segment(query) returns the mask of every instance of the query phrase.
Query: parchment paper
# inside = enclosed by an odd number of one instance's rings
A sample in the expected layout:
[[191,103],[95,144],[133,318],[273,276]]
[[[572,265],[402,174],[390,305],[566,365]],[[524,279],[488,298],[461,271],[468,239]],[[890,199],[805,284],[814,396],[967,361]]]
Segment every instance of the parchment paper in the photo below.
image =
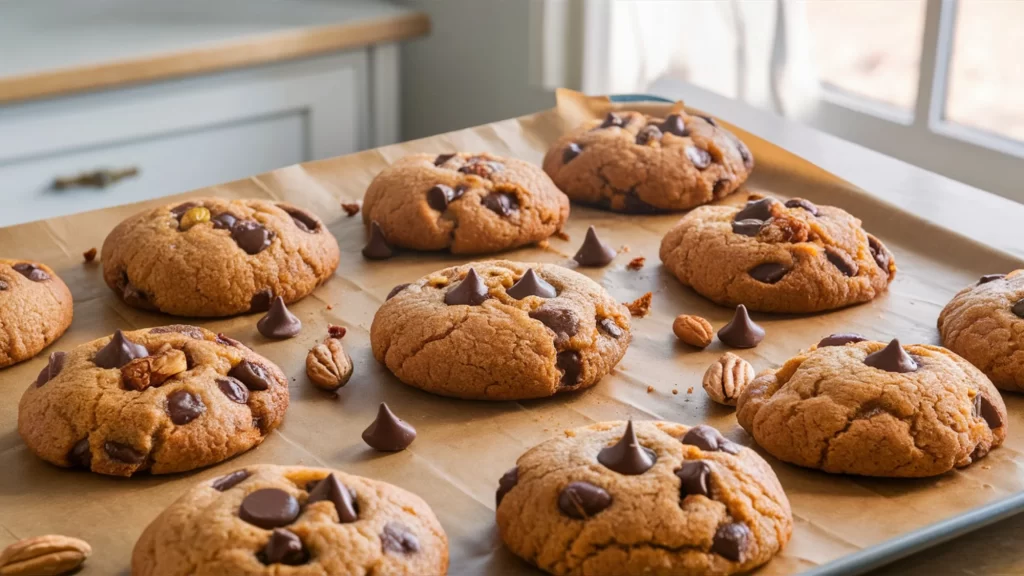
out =
[[[129,309],[103,284],[99,263],[83,264],[81,252],[100,244],[114,224],[140,209],[172,201],[165,199],[0,229],[0,255],[44,261],[57,270],[75,294],[75,321],[66,335],[36,358],[0,373],[0,548],[20,538],[55,532],[88,540],[95,550],[82,575],[127,574],[131,550],[142,529],[163,509],[195,483],[253,463],[300,464],[331,467],[391,482],[421,495],[434,508],[450,538],[451,574],[523,574],[532,570],[502,547],[492,513],[497,480],[527,448],[573,427],[609,419],[666,419],[691,425],[707,421],[741,444],[752,445],[752,440],[737,424],[732,410],[712,404],[701,389],[701,374],[724,350],[718,342],[702,352],[678,344],[671,331],[672,318],[683,312],[703,315],[718,329],[732,314],[684,288],[661,267],[657,254],[661,237],[680,216],[625,216],[573,205],[567,230],[572,240],[551,239],[549,248],[530,247],[501,255],[515,260],[570,263],[588,225],[594,224],[606,241],[629,249],[605,269],[580,269],[625,302],[653,290],[653,314],[633,322],[634,340],[619,368],[588,392],[523,402],[470,402],[436,397],[401,384],[371,357],[367,334],[375,311],[393,286],[463,260],[449,255],[408,252],[384,262],[363,261],[364,232],[360,217],[346,218],[338,202],[358,200],[374,175],[391,161],[413,152],[488,151],[540,163],[547,146],[567,128],[607,111],[608,101],[562,94],[558,109],[363,153],[296,166],[181,196],[259,197],[290,201],[320,214],[340,243],[343,258],[336,276],[292,309],[305,323],[300,337],[279,343],[263,339],[254,328],[258,315],[195,323],[237,338],[278,364],[290,376],[292,401],[283,425],[258,448],[217,466],[181,475],[118,479],[48,466],[28,451],[16,432],[18,400],[53,350],[64,350],[114,331],[176,323],[181,319]],[[1021,267],[1021,262],[893,207],[761,139],[730,126],[752,149],[757,164],[747,188],[726,201],[739,204],[754,189],[781,197],[802,196],[817,203],[838,205],[859,216],[893,251],[900,270],[887,295],[865,305],[814,316],[753,315],[769,334],[758,348],[737,352],[760,370],[773,367],[830,332],[855,331],[883,340],[936,343],[935,318],[950,296],[982,274]],[[796,521],[790,546],[760,574],[793,574],[1024,489],[1021,400],[1005,394],[1010,418],[1007,443],[971,468],[926,480],[881,480],[829,475],[784,464],[766,455],[790,497]],[[343,344],[354,360],[355,375],[336,397],[312,388],[303,372],[306,351],[325,336],[328,322],[349,327]],[[373,453],[359,438],[383,400],[420,433],[408,451],[392,454]],[[641,271],[626,270],[627,261],[641,255],[648,259]],[[627,106],[665,113],[664,105]]]

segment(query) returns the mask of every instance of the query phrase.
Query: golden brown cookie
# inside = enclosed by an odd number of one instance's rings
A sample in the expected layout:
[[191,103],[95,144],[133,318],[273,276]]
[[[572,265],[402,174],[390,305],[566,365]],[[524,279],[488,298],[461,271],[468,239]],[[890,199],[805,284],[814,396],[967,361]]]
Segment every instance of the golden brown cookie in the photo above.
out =
[[104,280],[129,306],[183,316],[212,317],[266,311],[274,297],[281,296],[287,304],[301,299],[332,275],[338,264],[340,255],[336,240],[316,216],[289,204],[260,200],[225,200],[217,198],[199,198],[141,212],[120,223],[106,238],[102,250]]
[[996,387],[1009,391],[1024,391],[1024,270],[1016,270],[1007,274],[993,274],[984,276],[976,283],[963,289],[945,306],[938,318],[938,327],[943,345],[970,362],[988,376]]
[[18,413],[18,430],[25,443],[37,456],[57,466],[86,468],[101,474],[128,476],[143,471],[159,474],[181,472],[214,464],[256,446],[281,423],[289,402],[288,380],[276,365],[234,340],[194,326],[174,325],[124,332],[85,343],[67,352],[54,352],[48,364],[21,397]]
[[610,112],[605,119],[591,121],[559,139],[546,154],[542,167],[573,201],[599,206],[616,212],[647,213],[686,210],[726,196],[736,190],[747,178],[755,163],[750,151],[741,141],[710,118],[683,113],[657,118],[634,112]]
[[502,539],[511,551],[548,573],[559,575],[618,576],[643,575],[723,575],[747,572],[769,561],[791,538],[793,521],[789,503],[771,467],[757,454],[726,439],[715,429],[705,425],[691,427],[662,421],[627,422],[605,422],[569,431],[526,452],[498,483],[496,516]]
[[430,507],[420,497],[388,483],[323,468],[259,465],[240,469],[210,481],[200,483],[165,510],[144,530],[132,553],[132,576],[217,576],[236,575],[259,576],[317,576],[359,574],[423,576],[445,574],[448,566],[448,538]]
[[384,170],[373,180],[365,195],[362,213],[366,225],[377,222],[386,242],[392,246],[418,250],[448,250],[457,254],[477,254],[492,253],[538,242],[561,230],[569,214],[569,200],[538,167],[521,160],[486,154],[459,153],[438,155],[417,154],[402,158]]
[[587,277],[557,265],[488,260],[444,269],[406,285],[397,286],[375,315],[371,329],[371,340],[374,356],[405,383],[437,394],[462,398],[501,400],[536,398],[591,387],[620,361],[631,339],[629,312],[601,287]]
[[73,314],[72,294],[62,280],[45,264],[24,260],[13,260],[0,258],[0,369],[31,358],[62,335],[72,322]]
[[737,420],[765,450],[783,461],[828,472],[888,477],[927,477],[968,466],[1002,443],[1006,436],[1006,409],[998,391],[980,371],[948,349],[927,345],[902,346],[895,340],[887,344],[850,334],[830,336],[809,351],[790,359],[780,369],[762,374],[745,389],[737,403]]
[[747,203],[745,207],[709,206],[697,208],[682,218],[663,238],[660,249],[660,258],[668,269],[685,285],[718,304],[732,307],[741,304],[752,310],[771,312],[804,313],[835,309],[871,300],[885,292],[896,271],[895,261],[886,247],[876,238],[863,230],[860,220],[839,208],[814,204],[801,198],[782,202],[769,197]]

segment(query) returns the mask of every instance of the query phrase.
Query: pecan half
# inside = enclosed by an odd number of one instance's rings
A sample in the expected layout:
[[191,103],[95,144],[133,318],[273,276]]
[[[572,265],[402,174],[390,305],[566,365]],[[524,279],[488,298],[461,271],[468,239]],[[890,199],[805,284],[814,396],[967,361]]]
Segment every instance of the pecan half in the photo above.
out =
[[682,314],[678,316],[674,321],[672,327],[674,333],[679,339],[685,343],[698,348],[704,348],[711,344],[714,336],[714,332],[710,322],[699,316]]
[[738,397],[744,389],[755,377],[755,373],[751,364],[734,354],[730,352],[725,354],[715,363],[708,368],[703,377],[703,387],[711,399],[718,403],[731,406],[735,406]]
[[0,554],[0,574],[7,576],[56,575],[68,573],[79,567],[91,554],[92,550],[89,544],[79,539],[58,535],[45,535],[21,540],[4,549]]
[[309,351],[306,360],[306,369],[308,378],[319,388],[329,391],[334,391],[344,386],[350,380],[353,370],[352,360],[342,347],[340,340],[333,338],[328,338],[326,342],[316,346]]

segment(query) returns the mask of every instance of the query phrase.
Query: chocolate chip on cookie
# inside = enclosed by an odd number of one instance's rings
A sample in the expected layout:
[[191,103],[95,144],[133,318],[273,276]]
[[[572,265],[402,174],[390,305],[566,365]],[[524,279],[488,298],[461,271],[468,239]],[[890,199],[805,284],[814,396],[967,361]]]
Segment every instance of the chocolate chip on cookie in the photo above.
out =
[[604,489],[587,482],[577,481],[569,483],[559,494],[558,501],[558,508],[568,517],[579,520],[585,520],[596,515],[610,506],[613,498]]
[[698,495],[710,497],[710,481],[711,467],[707,462],[698,460],[688,460],[683,462],[681,467],[674,473],[680,478],[681,486],[680,494],[683,499],[689,495]]
[[686,137],[691,135],[685,124],[684,120],[680,114],[671,114],[665,118],[664,122],[660,126],[660,130],[665,133],[673,134],[680,137]]
[[124,334],[122,330],[117,330],[107,344],[96,353],[93,362],[101,368],[110,369],[122,367],[133,359],[147,357],[149,353],[146,347],[131,341]]
[[518,467],[513,467],[504,473],[499,480],[499,487],[496,492],[496,506],[500,505],[502,500],[516,485],[518,481]]
[[1002,279],[1006,277],[1006,274],[987,274],[989,275],[984,275],[979,279],[977,284],[980,285],[988,283],[993,281]]
[[733,221],[732,224],[732,229],[734,233],[755,238],[763,226],[765,222],[755,219],[743,219],[745,220]]
[[272,380],[269,378],[267,370],[255,362],[248,360],[242,360],[228,372],[228,376],[241,382],[248,390],[257,391],[267,390],[272,385]]
[[35,382],[36,387],[41,387],[59,374],[63,368],[67,356],[67,352],[57,351],[50,354],[47,365],[43,367]]
[[640,445],[633,428],[633,424],[631,420],[627,423],[623,437],[614,445],[603,449],[598,453],[597,460],[606,467],[621,474],[630,475],[642,474],[652,467],[658,456],[651,450]]
[[223,492],[237,485],[245,480],[250,476],[250,472],[245,469],[241,469],[218,478],[210,485],[217,491]]
[[307,561],[308,556],[299,537],[291,531],[281,528],[274,528],[268,541],[261,554],[263,563],[268,564],[302,565]]
[[529,268],[523,276],[513,284],[505,293],[519,301],[528,296],[536,296],[542,298],[554,298],[557,294],[555,287],[537,275],[533,268]]
[[49,280],[50,276],[46,271],[31,263],[22,263],[13,264],[12,268],[16,271],[24,276],[28,279],[34,282],[41,282]]
[[370,446],[379,451],[401,451],[408,447],[416,439],[416,432],[413,427],[396,416],[386,404],[381,402],[376,419],[362,433],[363,440]]
[[243,520],[260,528],[269,529],[286,526],[294,522],[300,514],[300,506],[295,497],[281,489],[273,488],[267,488],[254,491],[245,497],[242,501],[239,508],[239,517]]
[[277,205],[288,214],[292,219],[296,227],[307,233],[318,233],[322,228],[322,222],[307,212],[299,208],[292,206],[281,204]]
[[818,215],[818,209],[816,205],[807,200],[800,198],[795,198],[785,201],[784,206],[791,208],[801,208],[816,216]]
[[279,339],[295,337],[302,330],[302,322],[294,315],[287,308],[282,297],[279,296],[274,298],[267,314],[258,321],[257,326],[258,331],[265,337]]
[[861,342],[867,340],[867,338],[859,334],[853,333],[838,333],[827,336],[818,342],[817,347],[842,346],[847,344]]
[[727,439],[716,429],[707,425],[699,425],[690,429],[680,440],[683,444],[696,446],[702,450],[707,451],[721,451],[733,454],[739,453],[740,447]]
[[353,496],[349,489],[340,482],[332,472],[325,478],[317,482],[315,487],[310,492],[306,504],[308,505],[320,501],[329,501],[333,503],[340,523],[350,523],[358,520],[358,514]]
[[390,300],[410,285],[409,283],[404,283],[395,286],[389,293],[386,297],[385,301]]
[[635,141],[637,145],[645,145],[654,141],[659,141],[662,139],[663,135],[662,131],[655,125],[649,125],[639,131],[636,136]]
[[621,127],[625,125],[625,123],[622,118],[618,115],[612,112],[608,112],[604,119],[599,126],[599,128]]
[[461,305],[478,306],[490,298],[489,290],[487,286],[474,269],[470,268],[461,282],[447,292],[444,299],[445,304],[450,306]]
[[254,255],[258,254],[270,246],[275,234],[269,230],[259,222],[252,220],[243,220],[235,223],[230,230],[231,236],[242,250],[249,255]]
[[716,553],[733,562],[741,562],[743,554],[747,546],[748,541],[750,537],[750,530],[745,524],[739,523],[731,523],[720,526],[717,530],[712,545],[712,552]]
[[574,260],[582,266],[591,267],[603,267],[610,263],[618,253],[605,243],[598,237],[594,226],[589,226],[583,243],[575,255]]
[[765,331],[750,318],[745,305],[741,304],[736,307],[734,315],[728,324],[718,331],[719,340],[732,348],[750,348],[755,347],[764,339]]
[[417,552],[421,549],[418,538],[404,524],[390,520],[384,527],[380,536],[383,548],[387,552],[402,554],[409,554]]
[[370,238],[367,244],[362,251],[363,257],[372,260],[384,260],[392,257],[394,252],[386,240],[382,229],[378,222],[372,221],[370,224]]
[[918,363],[906,352],[897,339],[893,339],[886,347],[865,357],[864,362],[866,365],[890,372],[904,373],[918,370]]

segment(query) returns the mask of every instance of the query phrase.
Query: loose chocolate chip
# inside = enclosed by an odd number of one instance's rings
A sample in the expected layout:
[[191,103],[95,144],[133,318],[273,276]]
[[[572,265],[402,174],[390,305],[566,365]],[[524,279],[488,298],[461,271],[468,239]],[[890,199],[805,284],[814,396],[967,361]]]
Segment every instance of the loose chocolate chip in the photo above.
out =
[[231,229],[231,235],[240,249],[250,255],[254,255],[259,253],[271,245],[274,234],[260,223],[252,220],[244,220],[236,223]]
[[392,257],[394,253],[392,249],[388,244],[386,240],[382,229],[377,221],[372,221],[370,229],[370,238],[367,244],[362,250],[364,258],[372,260],[383,260]]
[[177,390],[168,396],[167,401],[167,410],[171,420],[176,425],[184,425],[194,420],[206,411],[206,407],[200,397],[186,390]]
[[780,281],[789,271],[784,265],[777,263],[763,263],[749,270],[748,273],[754,280],[768,284],[774,284]]
[[126,279],[122,293],[122,298],[125,303],[132,307],[145,310],[155,311],[159,310],[150,300],[148,296]]
[[253,362],[247,360],[243,360],[228,372],[228,376],[235,378],[243,383],[249,390],[256,391],[266,390],[270,387],[271,381],[265,369],[261,366]]
[[813,215],[817,216],[818,212],[817,206],[809,201],[801,198],[795,198],[785,201],[784,206],[791,208],[800,208],[807,211]]
[[383,550],[392,552],[406,554],[420,551],[420,546],[417,537],[403,524],[394,521],[390,521],[386,523],[380,536]]
[[612,112],[609,112],[600,126],[600,128],[621,127],[625,125],[625,123],[621,117]]
[[1024,298],[1014,303],[1011,309],[1014,314],[1020,318],[1024,318]]
[[732,320],[718,332],[719,340],[728,346],[735,348],[752,348],[758,345],[763,339],[765,335],[765,330],[751,320],[745,306],[741,303],[736,309]]
[[582,148],[576,143],[569,143],[563,151],[562,158],[563,164],[567,164],[578,156],[582,152]]
[[441,154],[436,157],[434,161],[434,165],[439,167],[446,163],[446,162],[457,155],[454,153],[449,153],[445,154]]
[[837,346],[843,346],[850,343],[855,343],[865,341],[868,339],[860,334],[852,333],[837,333],[826,337],[819,341],[817,347],[819,348]]
[[6,281],[2,280],[0,280],[0,291],[4,291],[9,289],[9,285]]
[[640,475],[652,467],[657,459],[655,452],[640,445],[633,428],[632,419],[627,424],[623,437],[613,446],[603,448],[598,454],[597,459],[599,463],[616,472],[626,475]]
[[518,484],[518,467],[516,466],[505,472],[499,480],[499,487],[496,492],[496,506],[498,506],[506,495]]
[[286,526],[294,521],[299,516],[300,508],[298,501],[290,494],[282,490],[274,488],[268,488],[255,491],[249,494],[242,500],[239,511],[239,515],[241,519],[260,528],[269,529]]
[[1000,413],[990,399],[980,393],[975,396],[974,403],[974,414],[983,418],[990,429],[996,429],[1002,427],[1004,423]]
[[585,520],[596,515],[611,505],[613,499],[606,490],[587,482],[578,481],[569,483],[560,493],[558,499],[558,508],[566,515],[574,519]]
[[912,372],[918,370],[918,364],[903,348],[897,339],[893,339],[886,347],[867,356],[864,361],[866,365],[890,372],[901,373]]
[[688,460],[683,462],[682,467],[674,472],[680,478],[681,482],[680,494],[683,499],[689,495],[698,495],[710,497],[710,479],[711,467],[707,462],[698,460]]
[[233,377],[225,377],[216,379],[218,387],[227,398],[232,401],[239,404],[247,404],[249,397],[249,390],[243,384]]
[[582,370],[581,357],[577,351],[569,350],[560,352],[556,356],[556,368],[562,372],[562,376],[560,382],[561,386],[573,386],[579,382]]
[[1004,278],[1005,278],[1006,274],[989,274],[981,277],[978,282],[978,285],[986,284],[987,283]]
[[600,240],[594,227],[589,225],[583,244],[574,256],[574,260],[582,266],[591,267],[601,267],[605,266],[613,260],[617,254],[615,250]]
[[67,353],[62,351],[58,351],[50,354],[48,362],[39,374],[35,382],[36,387],[41,387],[59,374],[63,368],[66,359]]
[[294,337],[302,330],[302,322],[293,314],[288,310],[282,297],[278,296],[273,299],[269,310],[266,315],[259,320],[257,324],[258,331],[264,336],[268,338],[281,339]]
[[188,325],[174,324],[176,325],[167,325],[153,328],[149,330],[149,334],[160,334],[177,333],[185,335],[193,339],[200,340],[204,340],[205,337],[201,329],[197,327]]
[[437,211],[441,212],[445,211],[448,205],[454,197],[455,193],[451,187],[443,184],[438,184],[429,189],[426,196],[428,206]]
[[498,192],[492,192],[483,198],[481,202],[487,208],[503,217],[507,217],[513,213],[519,211],[519,202],[514,194]]
[[858,265],[846,254],[830,247],[825,247],[825,253],[827,260],[843,273],[846,276],[851,277],[856,275],[858,271]]
[[197,206],[198,204],[194,202],[186,202],[175,207],[170,210],[171,214],[180,219],[184,214],[186,212],[190,209]]
[[649,125],[640,130],[637,135],[635,141],[639,145],[645,145],[652,141],[660,140],[663,136],[662,132],[656,125]]
[[554,298],[557,294],[556,288],[536,274],[533,268],[529,268],[523,276],[506,291],[506,294],[518,300],[520,300],[528,296],[536,296],[542,298]]
[[321,224],[317,218],[305,211],[294,207],[277,205],[290,216],[297,227],[304,232],[313,233],[319,231]]
[[299,565],[303,564],[308,560],[308,556],[299,537],[294,533],[288,530],[280,528],[275,528],[261,554],[263,563],[268,565],[272,564]]
[[490,298],[489,289],[473,268],[470,268],[465,277],[460,283],[456,285],[447,292],[444,299],[446,305],[467,305],[474,306],[479,305]]
[[665,133],[670,133],[682,137],[690,136],[690,132],[686,126],[682,116],[678,114],[673,114],[668,116],[660,126],[660,130]]
[[733,233],[746,236],[755,237],[759,232],[764,224],[764,221],[753,219],[743,219],[745,220],[734,221],[732,224],[732,229]]
[[126,444],[110,441],[104,442],[104,450],[110,458],[127,464],[141,464],[145,458],[145,454]]
[[599,328],[613,338],[617,339],[621,337],[623,333],[622,329],[610,318],[603,318],[598,323]]
[[266,312],[270,307],[273,296],[273,292],[269,289],[264,289],[251,296],[249,313],[260,312]]
[[19,263],[12,266],[13,269],[32,281],[39,282],[50,280],[50,275],[40,268],[30,263]]
[[214,480],[211,485],[216,490],[222,492],[232,488],[246,479],[250,476],[250,472],[245,469],[240,469]]
[[329,501],[333,503],[339,518],[339,523],[350,523],[357,520],[358,516],[350,490],[339,482],[332,472],[325,478],[318,482],[309,495],[306,505],[320,501]]
[[238,220],[235,216],[229,213],[222,213],[213,217],[211,220],[215,229],[232,229]]
[[873,236],[868,235],[868,240],[869,250],[878,266],[884,271],[888,273],[889,272],[890,256],[882,243]]
[[753,219],[765,221],[772,217],[772,208],[779,201],[770,197],[766,197],[761,199],[749,201],[734,217],[734,221],[738,221],[748,219]]
[[411,284],[409,283],[404,283],[395,286],[389,293],[386,298],[387,301],[391,299]]
[[717,530],[713,540],[711,551],[733,562],[740,562],[750,537],[750,530],[745,524],[739,523],[731,523],[720,526]]
[[568,308],[555,305],[550,305],[546,304],[528,313],[530,317],[539,321],[555,333],[555,341],[556,345],[563,344],[578,332],[579,328],[579,319],[575,312]]
[[753,165],[753,158],[748,148],[745,144],[738,140],[736,143],[738,151],[740,155],[745,167],[749,170]]
[[68,459],[72,466],[87,469],[91,469],[91,450],[88,438],[84,438],[75,443],[68,455]]
[[710,166],[712,159],[711,155],[705,150],[692,146],[685,147],[685,154],[690,161],[697,169],[702,170]]
[[724,437],[717,429],[707,425],[701,425],[693,426],[681,439],[682,444],[696,446],[702,450],[707,451],[722,451],[731,454],[738,454],[740,450],[739,446]]
[[143,346],[130,341],[126,338],[121,330],[117,330],[111,340],[95,354],[93,361],[98,367],[106,369],[119,368],[123,366],[133,359],[146,357],[149,356],[148,350]]
[[713,117],[708,116],[699,116],[712,126],[717,126],[717,124]]
[[379,451],[400,451],[408,447],[416,437],[416,431],[412,426],[397,417],[383,401],[379,407],[376,419],[362,432],[362,438],[366,444]]

